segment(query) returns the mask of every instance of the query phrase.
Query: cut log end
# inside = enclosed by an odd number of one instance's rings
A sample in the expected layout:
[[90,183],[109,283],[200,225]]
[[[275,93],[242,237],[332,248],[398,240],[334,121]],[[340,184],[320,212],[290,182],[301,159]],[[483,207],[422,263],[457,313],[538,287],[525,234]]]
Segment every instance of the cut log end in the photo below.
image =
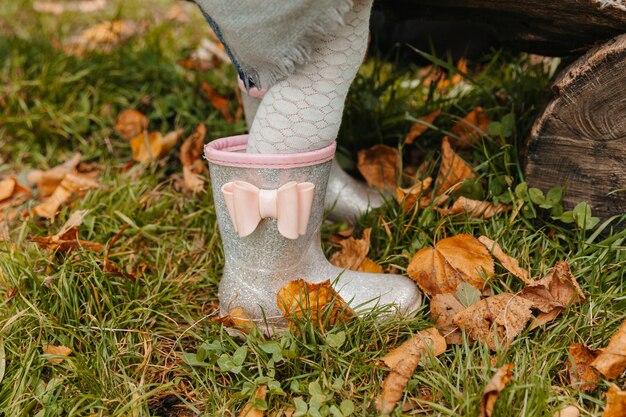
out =
[[565,205],[570,208],[578,202],[587,201],[593,209],[594,214],[604,219],[616,214],[626,213],[626,34],[617,37],[593,49],[560,72],[551,85],[551,97],[536,120],[523,150],[525,174],[530,185],[544,190],[559,186],[567,186]]

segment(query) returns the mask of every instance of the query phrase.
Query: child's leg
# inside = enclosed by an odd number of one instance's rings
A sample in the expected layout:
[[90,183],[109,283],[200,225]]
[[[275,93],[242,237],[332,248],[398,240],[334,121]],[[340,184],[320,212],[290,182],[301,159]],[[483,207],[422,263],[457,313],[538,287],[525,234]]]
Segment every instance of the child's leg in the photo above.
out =
[[370,15],[372,0],[355,0],[353,9],[344,16],[345,23],[333,33],[328,35],[313,51],[309,62],[296,69],[295,73],[271,87],[261,103],[251,128],[247,152],[252,153],[293,153],[322,148],[335,141],[340,125],[347,93],[365,54],[368,40]]

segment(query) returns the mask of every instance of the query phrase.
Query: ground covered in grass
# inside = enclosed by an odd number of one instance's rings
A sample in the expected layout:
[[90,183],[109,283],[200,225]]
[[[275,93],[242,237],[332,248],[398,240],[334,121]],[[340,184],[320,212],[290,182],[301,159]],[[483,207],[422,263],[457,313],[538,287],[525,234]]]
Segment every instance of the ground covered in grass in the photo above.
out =
[[[113,129],[119,112],[133,107],[147,116],[150,131],[166,133],[178,128],[190,135],[199,123],[206,124],[208,140],[245,131],[245,123],[239,116],[234,69],[220,62],[207,71],[189,70],[180,65],[210,32],[192,5],[158,1],[146,8],[142,2],[119,0],[96,13],[67,12],[59,15],[35,11],[33,1],[9,2],[0,12],[0,180],[12,176],[25,184],[28,171],[55,167],[79,151],[86,168],[99,171],[99,187],[61,206],[54,219],[43,219],[32,212],[40,201],[37,192],[18,206],[19,215],[4,216],[0,228],[0,416],[153,416],[238,415],[262,384],[268,387],[267,398],[253,403],[268,415],[376,415],[375,402],[387,373],[376,361],[416,333],[434,325],[427,301],[414,318],[368,316],[321,330],[304,319],[294,331],[268,340],[254,330],[245,338],[232,338],[216,317],[217,287],[224,262],[210,190],[192,194],[183,188],[178,145],[158,162],[133,163],[130,145]],[[357,152],[381,143],[399,150],[404,174],[397,185],[406,186],[430,175],[436,177],[442,139],[458,120],[480,105],[493,122],[482,139],[461,152],[477,175],[452,196],[509,204],[515,208],[488,218],[444,214],[433,205],[405,207],[394,199],[358,220],[353,236],[372,228],[370,258],[387,270],[404,273],[414,253],[447,237],[464,234],[489,236],[536,278],[542,277],[559,261],[567,260],[587,299],[566,309],[557,319],[533,329],[528,327],[507,346],[473,342],[465,333],[461,345],[450,345],[442,356],[426,355],[408,382],[394,415],[478,416],[482,394],[497,368],[512,363],[512,378],[496,402],[493,416],[549,416],[569,404],[579,407],[582,415],[601,415],[606,405],[605,393],[612,382],[624,389],[625,378],[599,379],[592,391],[572,382],[568,370],[570,344],[583,343],[592,348],[603,348],[626,317],[626,256],[622,218],[613,219],[588,230],[586,221],[564,224],[558,196],[547,202],[525,188],[518,151],[535,117],[540,96],[555,64],[493,50],[482,59],[471,61],[465,74],[452,63],[431,57],[435,70],[369,57],[351,91],[338,143],[341,164],[356,176]],[[32,239],[54,235],[76,210],[88,210],[79,229],[81,239],[106,245],[106,251],[74,250],[69,254],[53,253]],[[96,23],[124,18],[136,26],[126,40],[100,44],[93,50],[81,50],[79,34]],[[497,263],[495,276],[486,283],[493,293],[520,291],[524,285]],[[404,139],[415,120],[441,109],[434,126],[409,145]],[[349,224],[324,224],[323,239],[328,255],[337,250],[333,234],[350,228]],[[431,76],[438,67],[448,74],[449,84]],[[64,345],[70,352],[49,350]]]

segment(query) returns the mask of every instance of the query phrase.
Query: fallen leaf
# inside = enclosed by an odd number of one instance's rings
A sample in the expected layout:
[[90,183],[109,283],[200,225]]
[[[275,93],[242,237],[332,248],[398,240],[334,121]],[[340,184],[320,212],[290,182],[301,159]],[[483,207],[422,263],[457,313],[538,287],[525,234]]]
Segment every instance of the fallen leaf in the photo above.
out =
[[310,315],[311,321],[322,330],[325,326],[324,319],[331,326],[340,321],[347,321],[356,316],[354,313],[332,287],[329,280],[316,284],[310,283],[301,279],[297,279],[290,282],[279,290],[276,297],[278,306],[291,327],[294,323],[294,319],[299,319]]
[[464,307],[468,307],[472,305],[481,300],[482,296],[482,292],[466,282],[461,282],[457,287],[455,293],[455,297]]
[[187,70],[199,72],[206,72],[217,67],[215,61],[205,60],[207,59],[191,58],[188,59],[181,59],[176,61],[177,65]]
[[189,16],[183,9],[179,3],[175,3],[170,6],[165,15],[165,19],[169,21],[173,21],[183,23],[189,23],[191,20]]
[[100,188],[98,183],[90,178],[79,174],[65,174],[61,182],[50,196],[40,204],[33,208],[33,213],[38,216],[50,219],[53,219],[61,206],[69,200],[72,195],[83,196],[88,190]]
[[339,241],[340,250],[334,253],[330,259],[330,263],[340,268],[351,270],[359,270],[367,257],[370,249],[370,244],[371,228],[368,228],[363,231],[363,237],[359,239],[352,237]]
[[422,290],[430,296],[455,292],[459,283],[466,282],[478,289],[483,290],[485,279],[491,277],[494,273],[494,262],[484,245],[471,235],[463,234],[444,239],[436,243],[434,247],[421,249],[413,257],[407,269],[408,276],[416,281]]
[[28,187],[19,183],[15,177],[11,176],[0,181],[0,211],[10,207],[14,207],[19,205],[26,201],[32,195],[32,190]]
[[512,370],[514,366],[512,363],[499,368],[484,389],[481,399],[479,417],[491,417],[497,400],[499,396],[499,394],[512,379]]
[[447,138],[443,138],[442,145],[441,161],[435,193],[436,196],[440,196],[444,193],[451,193],[457,190],[465,180],[477,178],[470,165],[464,161],[453,151]]
[[224,46],[219,40],[215,39],[204,38],[200,42],[198,48],[191,54],[191,59],[198,59],[210,61],[214,62],[216,66],[221,63],[230,63],[230,59],[228,55],[225,50]]
[[214,108],[221,114],[225,121],[232,123],[233,121],[233,117],[230,113],[229,106],[230,100],[220,94],[207,83],[203,81],[201,84],[201,88]]
[[580,412],[578,408],[570,405],[554,413],[553,417],[578,417],[580,416]]
[[17,182],[14,177],[10,177],[0,181],[0,202],[13,196]]
[[96,50],[104,52],[108,52],[118,45],[139,34],[143,31],[142,27],[136,23],[129,20],[115,20],[100,23],[83,31],[77,36],[73,37],[64,48],[64,51],[69,54],[77,55]]
[[204,146],[204,142],[206,135],[206,126],[201,122],[196,128],[196,130],[185,140],[181,146],[180,155],[180,161],[185,166],[191,166],[201,159]]
[[256,389],[254,396],[246,405],[239,415],[239,417],[264,417],[264,411],[258,409],[254,407],[254,400],[260,400],[265,401],[267,393],[267,385],[261,385]]
[[432,184],[432,177],[428,177],[423,180],[416,180],[415,184],[408,188],[396,188],[396,199],[402,206],[404,212],[407,213],[415,207],[417,202],[417,207],[422,208],[428,207],[430,203],[430,197],[425,194]]
[[178,129],[163,136],[158,132],[153,132],[149,133],[145,132],[136,136],[130,140],[130,144],[132,152],[132,157],[134,161],[141,162],[147,162],[161,158],[166,155],[168,151],[172,149],[183,133],[183,129]]
[[591,365],[607,378],[618,378],[626,369],[626,321],[624,321],[618,329],[616,333],[612,336],[606,348],[605,347]]
[[92,13],[104,9],[107,4],[107,0],[83,0],[81,1],[64,2],[50,1],[35,1],[33,4],[33,9],[38,12],[59,15],[66,12]]
[[357,168],[366,181],[368,185],[382,190],[393,189],[395,188],[400,169],[400,156],[398,150],[382,144],[378,144],[368,149],[360,150],[358,153]]
[[430,315],[435,321],[437,327],[443,335],[448,344],[462,344],[463,342],[462,333],[454,321],[454,317],[465,308],[455,297],[454,295],[449,293],[450,294],[440,294],[433,296],[430,302]]
[[71,349],[67,347],[62,345],[58,346],[50,345],[43,345],[42,350],[44,354],[56,356],[57,357],[49,357],[48,360],[53,364],[59,364],[63,361],[64,357],[68,356],[72,353]]
[[239,306],[236,306],[229,311],[228,314],[215,320],[216,321],[223,324],[226,327],[231,328],[235,328],[241,331],[246,334],[254,327],[254,322],[249,317],[243,308]]
[[484,110],[480,107],[477,107],[469,113],[463,118],[457,121],[450,131],[451,135],[448,137],[452,144],[458,147],[465,148],[477,142],[475,141],[486,134],[488,126],[492,123]]
[[206,128],[204,124],[199,124],[194,133],[187,138],[182,144],[180,152],[180,158],[183,168],[184,188],[193,192],[198,192],[204,189],[204,180],[199,175],[206,171],[206,166],[201,158],[206,134]]
[[531,302],[518,296],[506,292],[483,299],[458,313],[454,318],[455,324],[469,334],[472,339],[488,344],[492,350],[496,350],[497,346],[507,346],[526,326],[531,317]]
[[557,318],[561,314],[562,310],[560,309],[555,309],[547,313],[540,313],[535,317],[533,319],[532,323],[529,327],[529,330],[533,330],[550,322]]
[[126,109],[118,115],[114,129],[125,139],[129,140],[143,133],[148,127],[148,118],[142,113],[133,109]]
[[440,94],[446,94],[451,86],[454,86],[460,84],[464,78],[461,74],[466,74],[468,70],[466,60],[465,58],[461,58],[456,65],[458,72],[456,72],[450,77],[440,68],[434,68],[432,65],[424,68],[420,71],[420,75],[427,75],[422,84],[425,87],[429,87],[432,83],[436,81],[436,87]]
[[513,206],[504,204],[494,204],[490,202],[470,199],[462,196],[455,201],[451,207],[447,208],[437,208],[437,211],[441,214],[445,216],[459,214],[465,214],[471,217],[481,219],[489,219],[494,216],[510,210]]
[[77,210],[72,215],[58,233],[53,236],[45,237],[34,237],[30,240],[37,243],[42,247],[57,252],[67,253],[80,248],[84,248],[98,252],[104,249],[103,245],[97,242],[86,241],[78,239],[78,228],[82,223],[84,217],[90,210]]
[[578,302],[585,299],[584,293],[583,293],[571,271],[567,260],[561,262],[557,262],[548,275],[540,280],[531,283],[522,290],[519,295],[532,302],[532,307],[539,310],[544,313],[549,313],[555,309],[562,310],[567,306]]
[[365,258],[361,264],[358,269],[358,271],[362,272],[371,273],[384,273],[384,271],[383,267],[374,261],[369,258]]
[[468,72],[467,62],[466,58],[460,58],[457,62],[456,69],[457,67],[458,72],[453,75],[450,80],[450,81],[452,85],[456,85],[462,82],[464,78],[462,74],[467,74]]
[[376,408],[379,413],[388,414],[394,409],[401,398],[405,387],[413,374],[421,358],[422,352],[431,352],[435,356],[442,354],[447,348],[446,342],[442,335],[434,328],[430,328],[416,334],[379,360],[379,364],[383,365],[389,368],[392,372],[383,381],[381,394],[376,398]]
[[478,239],[502,265],[505,269],[523,281],[526,285],[531,285],[535,283],[535,281],[531,279],[529,271],[520,267],[518,261],[505,253],[497,243],[485,236],[480,236]]
[[626,417],[626,391],[619,390],[619,387],[612,383],[606,395],[607,403],[602,417]]
[[391,369],[395,369],[405,355],[419,355],[420,351],[430,349],[436,357],[446,351],[447,345],[445,340],[437,328],[432,327],[419,332],[408,339],[399,346],[388,353],[378,360],[378,364],[383,365]]
[[570,377],[570,382],[573,387],[578,389],[582,392],[591,392],[595,390],[597,385],[600,381],[597,371],[591,365],[592,361],[598,356],[599,351],[588,348],[584,343],[577,343],[569,346],[568,351],[570,358],[567,363],[568,372]]
[[82,156],[80,153],[74,153],[72,157],[63,163],[52,168],[46,171],[38,170],[33,170],[29,172],[26,178],[31,185],[37,185],[40,197],[45,197],[51,195],[65,177],[66,174],[77,173],[77,167],[79,166]]
[[413,143],[416,138],[420,136],[430,128],[434,121],[441,113],[440,109],[420,118],[419,117],[418,122],[416,122],[411,125],[409,133],[405,136],[405,143],[409,145]]

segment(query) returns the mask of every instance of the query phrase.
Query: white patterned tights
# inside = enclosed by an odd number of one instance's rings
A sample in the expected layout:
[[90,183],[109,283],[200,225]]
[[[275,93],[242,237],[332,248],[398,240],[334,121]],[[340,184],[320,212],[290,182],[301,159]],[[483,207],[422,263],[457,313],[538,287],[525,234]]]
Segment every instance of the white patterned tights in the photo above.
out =
[[329,34],[313,49],[310,60],[304,65],[298,67],[292,75],[272,86],[262,100],[250,131],[247,153],[294,153],[323,148],[335,141],[339,129],[347,94],[365,54],[369,31],[369,22],[372,0],[355,0],[353,9],[346,13],[343,24],[333,33]]

